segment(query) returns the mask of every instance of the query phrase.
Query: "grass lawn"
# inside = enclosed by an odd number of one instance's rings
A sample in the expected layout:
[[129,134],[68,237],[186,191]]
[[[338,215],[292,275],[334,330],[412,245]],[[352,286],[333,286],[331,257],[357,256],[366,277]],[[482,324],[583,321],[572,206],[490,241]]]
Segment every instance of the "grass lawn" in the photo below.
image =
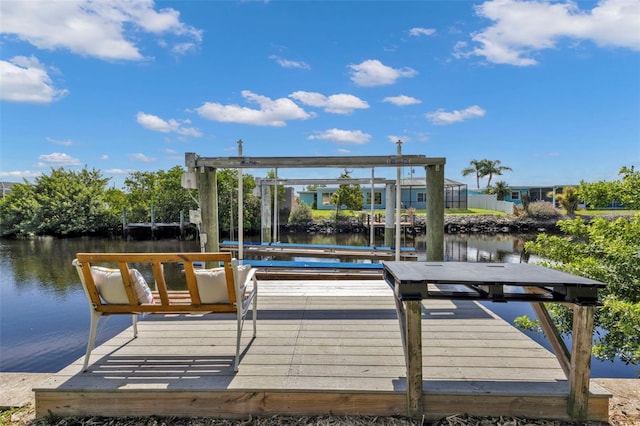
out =
[[590,209],[588,210],[578,210],[574,213],[577,215],[605,215],[609,214],[630,215],[634,215],[640,213],[640,210],[606,210]]
[[[507,216],[507,214],[503,212],[490,210],[472,208],[470,209],[445,209],[445,215],[484,215]],[[335,210],[312,210],[313,219],[329,219],[335,216]],[[351,216],[356,217],[362,212],[347,210],[341,210],[341,214],[345,216]],[[426,214],[426,210],[415,210],[414,214],[418,216]],[[374,210],[374,215],[385,215],[385,210]],[[401,215],[407,215],[408,213],[407,209],[401,209]],[[368,209],[365,213],[369,213]]]

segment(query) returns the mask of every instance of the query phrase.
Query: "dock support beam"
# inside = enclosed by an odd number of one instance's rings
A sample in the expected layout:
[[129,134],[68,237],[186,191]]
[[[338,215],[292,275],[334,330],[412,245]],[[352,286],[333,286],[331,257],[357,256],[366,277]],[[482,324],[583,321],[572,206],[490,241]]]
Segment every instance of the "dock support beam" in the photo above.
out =
[[205,244],[201,244],[207,252],[219,252],[218,200],[217,181],[217,176],[216,169],[202,166],[198,169],[196,173],[197,186],[200,203],[202,223],[201,234],[200,238],[206,238]]
[[262,182],[260,186],[261,190],[261,242],[266,243],[272,242],[271,235],[272,230],[271,227],[271,193],[269,185]]
[[582,420],[587,418],[589,398],[590,366],[594,325],[595,306],[582,306],[576,305],[573,310],[572,346],[571,361],[571,367],[569,379],[568,413],[573,419]]
[[434,165],[429,165],[425,167],[426,175],[426,199],[427,203],[426,208],[426,261],[444,261],[444,255],[444,165],[436,164]]
[[391,184],[386,184],[385,199],[386,208],[385,209],[384,239],[384,246],[388,247],[392,247],[394,245],[395,235],[394,218],[395,220],[395,186]]
[[[406,325],[406,351],[405,355],[407,368],[407,413],[409,417],[420,420],[424,412],[422,384],[423,380],[422,369],[422,341],[421,300],[407,300],[399,303],[404,303],[404,309],[398,313],[405,315],[404,321]],[[425,166],[426,177],[427,214],[426,223],[426,261],[444,261],[444,165]]]
[[405,341],[407,342],[405,355],[406,359],[407,373],[407,408],[408,416],[415,419],[421,419],[424,412],[422,386],[423,382],[422,357],[422,345],[421,300],[409,300],[398,303],[405,303],[404,312],[405,315],[406,333]]

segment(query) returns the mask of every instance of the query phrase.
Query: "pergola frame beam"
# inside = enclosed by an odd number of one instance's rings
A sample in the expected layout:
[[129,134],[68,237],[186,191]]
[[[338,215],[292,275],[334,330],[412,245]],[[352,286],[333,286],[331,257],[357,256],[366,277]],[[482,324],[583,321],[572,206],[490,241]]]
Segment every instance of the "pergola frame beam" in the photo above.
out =
[[443,157],[426,157],[422,155],[399,155],[377,156],[340,156],[316,157],[200,157],[193,153],[185,153],[186,166],[191,169],[202,167],[215,168],[235,168],[239,169],[254,168],[343,168],[399,167],[404,166],[421,166],[444,165],[447,160]]
[[[278,184],[301,185],[310,185],[333,184],[370,184],[373,180],[369,178],[326,178],[308,179],[300,178],[302,179],[290,178],[281,178],[277,180]],[[262,184],[269,185],[273,185],[277,182],[275,179],[256,178],[255,181],[258,186]],[[372,183],[379,184],[384,184],[390,182],[394,182],[396,181],[382,178],[374,178]]]

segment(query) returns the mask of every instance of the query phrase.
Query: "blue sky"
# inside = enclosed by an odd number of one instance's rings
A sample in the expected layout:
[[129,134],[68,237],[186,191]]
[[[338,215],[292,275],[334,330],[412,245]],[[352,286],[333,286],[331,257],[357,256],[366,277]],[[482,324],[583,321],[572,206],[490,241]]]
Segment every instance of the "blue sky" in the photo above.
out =
[[[489,158],[514,169],[497,178],[511,185],[575,184],[580,181],[615,180],[621,166],[640,166],[640,1],[634,0],[555,2],[505,0],[395,2],[377,1],[182,1],[178,2],[141,0],[61,1],[3,0],[0,4],[0,180],[20,182],[62,166],[67,169],[96,168],[119,188],[129,172],[165,170],[184,163],[185,151],[208,157],[237,156],[237,140],[242,139],[245,156],[395,155],[397,139],[403,140],[403,153],[446,158],[446,177],[476,186],[474,177],[460,174],[472,159]],[[280,170],[281,177],[338,177],[340,170]],[[353,177],[370,177],[371,170],[354,169]],[[395,177],[395,170],[380,169],[375,176]],[[265,176],[266,170],[249,170],[256,176]]]

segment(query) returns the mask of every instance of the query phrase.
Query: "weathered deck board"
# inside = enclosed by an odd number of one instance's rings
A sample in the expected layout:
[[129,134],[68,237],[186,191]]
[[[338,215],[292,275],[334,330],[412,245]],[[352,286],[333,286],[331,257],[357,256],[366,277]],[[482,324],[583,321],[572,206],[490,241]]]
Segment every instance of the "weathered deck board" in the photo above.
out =
[[[251,415],[287,414],[294,415],[327,413],[385,415],[406,414],[406,369],[393,297],[389,288],[381,281],[288,281],[284,282],[261,282],[258,303],[258,337],[251,341],[249,326],[243,332],[241,367],[235,374],[232,367],[235,350],[235,317],[226,315],[165,317],[149,316],[139,321],[139,337],[133,340],[130,328],[94,350],[88,372],[81,374],[82,358],[63,369],[35,391],[37,415],[45,415],[48,411],[63,415],[150,415],[244,417]],[[567,381],[555,357],[535,342],[478,304],[468,301],[432,300],[423,305],[423,329],[424,403],[427,419],[463,412],[483,414],[566,418]],[[590,418],[607,419],[608,393],[592,385]]]

